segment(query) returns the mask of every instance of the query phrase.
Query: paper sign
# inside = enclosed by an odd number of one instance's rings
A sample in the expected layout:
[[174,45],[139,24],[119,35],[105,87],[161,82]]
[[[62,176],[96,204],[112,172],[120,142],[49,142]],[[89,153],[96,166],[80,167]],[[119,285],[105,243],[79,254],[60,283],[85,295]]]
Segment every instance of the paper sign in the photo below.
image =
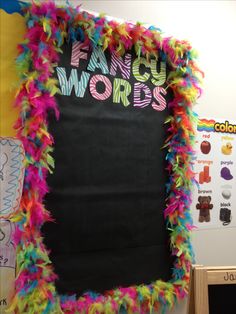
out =
[[197,141],[196,143],[197,157],[194,164],[194,170],[196,173],[196,178],[198,185],[194,192],[193,199],[192,208],[194,223],[198,228],[223,228],[236,226],[236,197],[235,193],[236,183],[236,169],[235,165],[236,151],[236,123],[228,120],[209,118],[199,119],[197,130]]
[[19,207],[21,197],[24,174],[23,162],[24,158],[24,150],[20,141],[13,138],[7,138],[0,137],[0,185],[1,189],[0,198],[0,279],[0,313],[4,313],[4,310],[9,304],[10,299],[14,291],[15,270],[16,258],[16,253],[13,241],[13,237],[15,226],[10,220],[11,214],[17,211]]

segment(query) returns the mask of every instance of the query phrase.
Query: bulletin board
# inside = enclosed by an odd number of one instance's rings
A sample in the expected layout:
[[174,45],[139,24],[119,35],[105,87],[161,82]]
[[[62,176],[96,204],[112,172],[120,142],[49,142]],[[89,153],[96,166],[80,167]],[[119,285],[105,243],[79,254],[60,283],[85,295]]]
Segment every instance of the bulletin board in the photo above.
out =
[[[187,294],[190,269],[193,258],[190,236],[192,225],[190,210],[191,190],[194,180],[192,166],[196,116],[191,108],[201,93],[200,83],[202,75],[195,62],[196,54],[189,43],[164,36],[157,27],[145,28],[142,24],[120,23],[102,16],[95,16],[78,8],[56,6],[53,2],[27,4],[22,10],[26,25],[25,39],[19,46],[19,55],[16,61],[21,80],[15,103],[20,112],[15,127],[25,150],[25,170],[23,192],[19,210],[10,218],[16,222],[15,242],[17,253],[17,277],[15,283],[15,294],[10,309],[17,312],[48,313],[116,313],[120,311],[144,313],[170,307]],[[78,241],[80,257],[69,265],[60,254],[64,252],[73,258],[76,254],[74,245],[72,241]],[[96,259],[98,272],[107,280],[95,284],[93,265]],[[80,260],[90,261],[91,266],[86,273]],[[81,268],[76,272],[67,272],[78,263]],[[130,262],[131,248],[137,249]],[[65,233],[61,223],[69,222]],[[113,267],[111,272],[106,265],[110,263]],[[68,242],[62,242],[69,233]],[[57,228],[58,237],[52,236]],[[98,254],[94,260],[92,254]]]

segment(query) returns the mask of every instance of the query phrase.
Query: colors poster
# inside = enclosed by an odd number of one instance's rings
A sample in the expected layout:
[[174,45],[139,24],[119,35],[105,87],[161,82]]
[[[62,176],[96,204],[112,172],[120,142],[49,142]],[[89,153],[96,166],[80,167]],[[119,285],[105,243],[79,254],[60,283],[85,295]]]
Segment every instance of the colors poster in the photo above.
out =
[[194,191],[192,206],[194,225],[201,229],[236,227],[236,167],[235,163],[236,157],[236,122],[225,119],[204,118],[200,118],[198,122],[196,142],[196,159],[194,163],[194,170],[196,177],[197,184]]

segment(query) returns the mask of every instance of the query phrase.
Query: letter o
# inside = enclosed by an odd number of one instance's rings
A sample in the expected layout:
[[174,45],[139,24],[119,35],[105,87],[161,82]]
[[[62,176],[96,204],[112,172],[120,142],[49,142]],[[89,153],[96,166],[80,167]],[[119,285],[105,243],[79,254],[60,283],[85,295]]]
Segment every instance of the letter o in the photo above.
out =
[[220,124],[220,130],[221,132],[225,132],[226,128],[225,124],[221,123],[223,124]]
[[[97,99],[98,100],[105,100],[110,97],[110,96],[112,92],[112,85],[109,79],[103,75],[95,75],[91,78],[90,83],[90,92],[93,98]],[[105,91],[102,93],[98,93],[96,87],[96,86],[98,82],[102,82],[105,86]]]

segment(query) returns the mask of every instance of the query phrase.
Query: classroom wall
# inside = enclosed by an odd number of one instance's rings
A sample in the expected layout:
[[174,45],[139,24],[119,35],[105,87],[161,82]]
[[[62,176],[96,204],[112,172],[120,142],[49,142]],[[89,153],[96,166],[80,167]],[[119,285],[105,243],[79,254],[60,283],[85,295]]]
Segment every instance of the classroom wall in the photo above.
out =
[[[166,35],[170,34],[177,38],[189,40],[199,53],[199,62],[201,69],[205,72],[204,87],[204,92],[195,108],[197,113],[201,116],[207,117],[226,118],[236,122],[236,107],[235,100],[236,78],[236,63],[233,58],[236,50],[235,32],[236,28],[236,1],[111,1],[85,1],[82,6],[84,9],[91,10],[98,12],[104,12],[111,16],[133,21],[139,21],[155,25],[165,31]],[[206,265],[229,265],[236,264],[236,252],[233,248],[236,235],[236,228],[230,228],[222,230],[205,230],[195,231],[193,237],[193,242],[196,254],[196,262]]]
[[[236,1],[85,1],[82,7],[85,9],[97,12],[104,12],[111,16],[133,21],[139,21],[155,25],[165,31],[166,35],[172,35],[180,39],[188,39],[199,52],[199,64],[205,73],[204,88],[204,94],[199,100],[195,110],[200,116],[220,118],[227,118],[235,122],[236,120],[235,100],[236,80],[236,63],[233,58],[236,50],[235,32],[236,28]],[[235,248],[236,228],[223,229],[198,230],[193,233],[193,241],[196,257],[196,263],[206,265],[236,265],[236,253]],[[184,302],[171,311],[170,314],[184,314],[186,311],[186,302]]]
[[[205,117],[209,116],[217,118],[227,118],[236,122],[236,111],[234,110],[236,82],[235,74],[236,72],[236,63],[233,59],[236,49],[235,33],[236,27],[236,1],[94,1],[87,1],[82,4],[84,9],[96,12],[104,12],[113,17],[121,18],[125,20],[138,21],[149,23],[161,28],[168,35],[172,35],[180,39],[188,39],[199,52],[200,56],[199,61],[201,68],[205,71],[204,92],[195,109],[200,115]],[[196,263],[207,265],[236,265],[236,252],[234,249],[234,243],[236,235],[236,228],[223,229],[200,230],[193,232],[193,243],[196,255]],[[186,302],[184,302],[169,313],[174,314],[182,314],[186,313]],[[70,1],[70,3],[80,4],[80,1]],[[65,1],[56,1],[59,3],[65,3]]]

